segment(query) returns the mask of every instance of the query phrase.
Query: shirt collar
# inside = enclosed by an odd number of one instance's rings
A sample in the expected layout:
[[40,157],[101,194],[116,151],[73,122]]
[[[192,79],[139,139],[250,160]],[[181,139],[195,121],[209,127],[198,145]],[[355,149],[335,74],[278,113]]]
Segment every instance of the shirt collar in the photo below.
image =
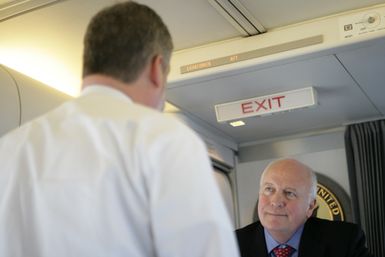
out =
[[[298,251],[299,247],[300,240],[304,227],[304,225],[301,225],[293,235],[285,244],[289,245]],[[273,249],[279,245],[280,245],[271,235],[267,230],[268,229],[264,228],[265,241],[267,246],[268,253],[270,253]]]
[[111,96],[116,97],[120,99],[132,102],[132,99],[128,96],[122,92],[118,90],[107,85],[97,84],[92,84],[94,85],[89,85],[83,89],[80,96],[90,95],[91,94],[96,93],[100,93]]

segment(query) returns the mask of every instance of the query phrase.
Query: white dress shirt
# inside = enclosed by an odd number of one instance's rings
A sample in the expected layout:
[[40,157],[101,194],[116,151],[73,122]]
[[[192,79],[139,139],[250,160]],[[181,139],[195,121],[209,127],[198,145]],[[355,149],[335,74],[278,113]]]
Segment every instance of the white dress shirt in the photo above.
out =
[[204,145],[194,132],[176,119],[134,103],[122,93],[106,86],[94,85],[86,88],[81,96],[60,106],[56,109],[8,134],[0,140],[0,257],[153,257],[235,257],[239,256],[232,226],[219,192]]

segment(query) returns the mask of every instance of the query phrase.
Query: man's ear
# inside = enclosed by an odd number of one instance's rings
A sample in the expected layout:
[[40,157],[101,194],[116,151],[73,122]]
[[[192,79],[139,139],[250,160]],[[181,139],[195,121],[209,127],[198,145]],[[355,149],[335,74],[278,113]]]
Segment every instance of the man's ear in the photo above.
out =
[[160,55],[156,55],[152,58],[151,62],[150,71],[150,79],[152,83],[156,88],[163,87],[164,85],[164,77],[165,75],[163,69],[163,57]]
[[310,217],[311,217],[314,210],[317,206],[317,202],[316,199],[315,199],[311,200],[311,201],[309,205],[309,208],[307,214],[308,219]]

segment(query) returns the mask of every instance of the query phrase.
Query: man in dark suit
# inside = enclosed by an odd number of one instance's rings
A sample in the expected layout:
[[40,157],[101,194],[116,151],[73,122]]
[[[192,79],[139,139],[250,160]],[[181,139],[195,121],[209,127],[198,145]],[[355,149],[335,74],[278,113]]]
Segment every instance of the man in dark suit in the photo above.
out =
[[293,159],[281,159],[268,165],[261,177],[258,207],[258,215],[260,220],[236,231],[242,257],[372,257],[365,245],[365,237],[363,231],[354,223],[330,221],[311,217],[312,213],[316,206],[316,197],[317,181],[315,173],[307,166]]

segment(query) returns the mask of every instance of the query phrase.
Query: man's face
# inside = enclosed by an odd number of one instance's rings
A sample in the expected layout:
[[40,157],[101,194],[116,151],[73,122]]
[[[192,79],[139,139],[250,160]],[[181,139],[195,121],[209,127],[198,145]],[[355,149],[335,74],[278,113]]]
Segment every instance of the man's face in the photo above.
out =
[[285,160],[272,166],[267,170],[262,178],[260,192],[259,192],[258,215],[263,226],[273,235],[282,235],[286,238],[290,238],[301,225],[310,217],[315,206],[315,200],[311,201],[311,179],[310,174],[306,171],[304,167],[292,161]]

